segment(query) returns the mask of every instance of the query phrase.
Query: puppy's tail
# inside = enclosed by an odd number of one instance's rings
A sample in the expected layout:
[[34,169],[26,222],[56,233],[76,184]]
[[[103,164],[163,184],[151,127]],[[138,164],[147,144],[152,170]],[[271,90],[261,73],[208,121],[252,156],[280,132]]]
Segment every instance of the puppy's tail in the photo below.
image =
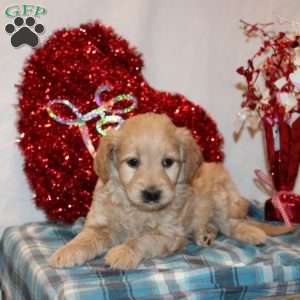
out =
[[287,227],[289,226],[283,225],[273,225],[268,223],[258,222],[260,221],[255,221],[252,219],[248,221],[250,222],[249,223],[254,226],[261,229],[262,230],[268,235],[270,236],[274,236],[284,234],[291,232],[293,232],[296,228],[295,226]]

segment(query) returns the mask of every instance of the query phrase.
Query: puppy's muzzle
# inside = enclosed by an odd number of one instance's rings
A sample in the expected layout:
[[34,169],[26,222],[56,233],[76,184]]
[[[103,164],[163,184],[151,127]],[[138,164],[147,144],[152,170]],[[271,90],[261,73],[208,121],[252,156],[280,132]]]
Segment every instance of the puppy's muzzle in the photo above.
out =
[[143,190],[142,193],[142,198],[144,203],[159,203],[161,196],[161,190],[158,189],[154,187],[150,187],[148,188]]

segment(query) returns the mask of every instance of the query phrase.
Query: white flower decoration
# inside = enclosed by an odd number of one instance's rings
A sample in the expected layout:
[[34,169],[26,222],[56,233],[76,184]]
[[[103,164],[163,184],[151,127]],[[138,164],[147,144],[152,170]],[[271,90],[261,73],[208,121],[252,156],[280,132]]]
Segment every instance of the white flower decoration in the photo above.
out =
[[234,130],[235,134],[237,134],[242,130],[245,125],[246,124],[248,128],[249,128],[254,131],[258,130],[258,128],[260,124],[260,119],[257,112],[255,111],[253,111],[248,108],[243,108],[237,115],[236,119],[234,123]]
[[300,70],[298,67],[294,72],[289,75],[289,77],[291,81],[296,88],[296,89],[300,91]]
[[285,108],[285,111],[288,112],[297,106],[297,99],[294,94],[290,93],[282,92],[277,95],[279,100]]

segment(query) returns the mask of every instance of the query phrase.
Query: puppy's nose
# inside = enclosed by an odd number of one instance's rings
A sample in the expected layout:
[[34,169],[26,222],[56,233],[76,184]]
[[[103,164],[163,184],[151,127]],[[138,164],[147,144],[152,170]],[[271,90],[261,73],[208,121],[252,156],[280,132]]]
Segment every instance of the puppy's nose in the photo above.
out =
[[150,187],[142,191],[142,195],[144,203],[158,203],[160,199],[161,195],[161,191],[154,187]]

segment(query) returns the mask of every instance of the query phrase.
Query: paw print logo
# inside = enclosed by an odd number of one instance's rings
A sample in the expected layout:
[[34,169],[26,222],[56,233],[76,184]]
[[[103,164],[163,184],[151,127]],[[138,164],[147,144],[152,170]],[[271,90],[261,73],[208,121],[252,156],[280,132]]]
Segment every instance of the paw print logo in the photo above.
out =
[[12,34],[11,37],[11,43],[13,47],[17,47],[21,45],[26,44],[32,47],[34,47],[38,45],[39,41],[38,35],[42,33],[44,30],[44,26],[41,24],[34,24],[36,23],[34,18],[32,17],[27,17],[24,24],[24,19],[21,17],[16,17],[14,20],[14,24],[7,24],[5,28],[5,31],[10,34]]

